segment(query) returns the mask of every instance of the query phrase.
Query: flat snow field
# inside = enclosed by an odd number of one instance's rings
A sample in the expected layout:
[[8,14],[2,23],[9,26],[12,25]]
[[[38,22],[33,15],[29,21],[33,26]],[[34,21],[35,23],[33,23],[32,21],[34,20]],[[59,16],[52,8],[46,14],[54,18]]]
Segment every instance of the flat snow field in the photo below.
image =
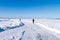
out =
[[35,19],[35,23],[33,25],[32,19],[20,19],[22,20],[18,19],[0,19],[0,40],[60,40],[60,20],[58,19]]

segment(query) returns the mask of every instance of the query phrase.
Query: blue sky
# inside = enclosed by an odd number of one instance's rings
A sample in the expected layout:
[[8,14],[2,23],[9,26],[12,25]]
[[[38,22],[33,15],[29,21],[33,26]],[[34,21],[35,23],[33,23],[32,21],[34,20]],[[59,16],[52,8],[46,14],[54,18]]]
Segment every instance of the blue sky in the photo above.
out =
[[60,1],[58,0],[0,0],[0,17],[9,17],[7,18],[16,17],[23,17],[21,18],[25,17],[34,18],[36,17],[37,18],[60,18]]

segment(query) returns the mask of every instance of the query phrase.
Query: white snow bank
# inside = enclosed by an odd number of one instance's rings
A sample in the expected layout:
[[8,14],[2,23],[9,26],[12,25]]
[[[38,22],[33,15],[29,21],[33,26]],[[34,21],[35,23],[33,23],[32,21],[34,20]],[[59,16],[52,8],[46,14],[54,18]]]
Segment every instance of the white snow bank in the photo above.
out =
[[54,32],[52,33],[56,33],[60,35],[60,30],[55,29],[50,27],[48,27],[42,24],[38,23],[35,24],[40,25],[38,26],[42,27],[48,30]]
[[48,27],[49,27],[60,30],[60,20],[56,19],[35,19],[35,22],[40,23],[47,26]]
[[[4,21],[0,22],[0,27],[2,28],[8,26],[12,26],[19,25],[20,21],[19,19],[11,19],[7,21]],[[4,18],[4,20],[5,20],[5,19]]]

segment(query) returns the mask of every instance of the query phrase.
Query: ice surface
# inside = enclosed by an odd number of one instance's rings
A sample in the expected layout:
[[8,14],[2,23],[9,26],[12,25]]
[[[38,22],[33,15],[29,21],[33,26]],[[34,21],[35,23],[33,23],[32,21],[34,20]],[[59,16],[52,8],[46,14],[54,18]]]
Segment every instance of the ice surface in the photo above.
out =
[[[5,21],[5,19],[0,22],[0,23],[4,23],[4,25],[3,25],[4,27],[1,26],[3,24],[0,24],[0,32],[6,31],[5,30],[10,30],[10,29],[14,29],[15,28],[21,27],[24,26],[24,23],[21,22],[19,22],[19,20],[18,19],[10,19],[10,20],[7,20]],[[13,21],[14,23],[11,23],[10,21]],[[7,25],[5,23],[7,23]],[[10,23],[8,24],[8,23]],[[4,22],[3,22],[4,21]],[[5,25],[5,26],[4,25]]]
[[22,40],[23,38],[23,36],[25,32],[24,30],[22,33],[21,39],[20,37],[19,40]]
[[0,28],[0,32],[5,31],[4,29]]
[[[35,20],[35,24],[32,23],[32,19],[22,19],[22,21],[21,21],[18,19],[10,19],[6,21],[1,21],[0,24],[0,32],[1,30],[0,35],[0,40],[60,40],[60,35],[59,35],[55,33],[45,29],[41,26],[36,25],[37,21],[39,23],[45,24],[43,25],[48,25],[49,28],[51,24],[53,26],[52,24],[58,22],[56,23],[60,23],[56,20],[52,21],[54,20],[46,21],[48,20],[42,20],[38,19],[40,20]],[[45,21],[48,22],[48,23],[45,23]],[[49,25],[47,24],[49,23]],[[51,23],[50,24],[50,22],[51,22]],[[57,24],[57,26],[58,26],[58,25]],[[52,27],[51,26],[51,28],[52,28]],[[58,30],[59,30],[59,29],[58,28]]]
[[4,28],[0,28],[0,32],[1,32],[12,29],[17,28],[24,26],[24,23],[20,22],[22,23],[19,23],[19,25],[11,26],[6,26],[8,27],[5,26]]

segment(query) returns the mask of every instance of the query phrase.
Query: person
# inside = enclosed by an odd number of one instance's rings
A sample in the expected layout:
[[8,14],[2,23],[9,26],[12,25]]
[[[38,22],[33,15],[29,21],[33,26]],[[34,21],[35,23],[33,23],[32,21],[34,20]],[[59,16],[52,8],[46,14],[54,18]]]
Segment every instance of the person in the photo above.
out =
[[32,20],[33,22],[34,24],[34,19]]
[[20,20],[21,22],[21,17]]

